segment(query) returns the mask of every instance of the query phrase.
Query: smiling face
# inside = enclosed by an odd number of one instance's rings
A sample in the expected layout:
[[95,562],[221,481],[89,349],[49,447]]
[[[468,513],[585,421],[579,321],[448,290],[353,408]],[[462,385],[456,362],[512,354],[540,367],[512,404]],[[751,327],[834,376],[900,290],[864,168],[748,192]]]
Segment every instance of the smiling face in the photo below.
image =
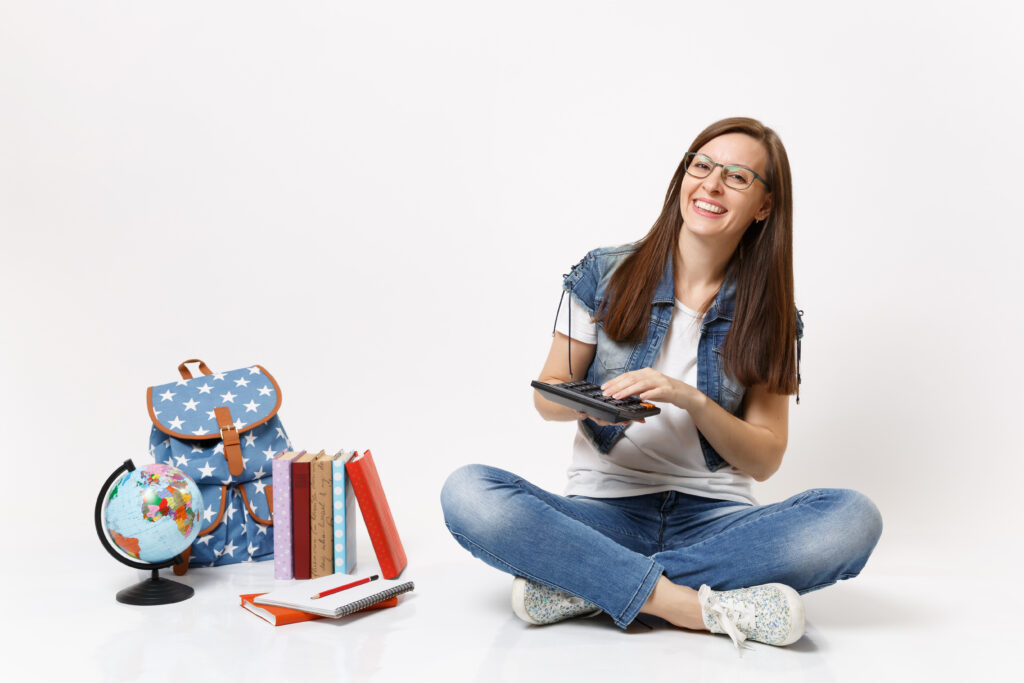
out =
[[[746,190],[737,190],[723,183],[721,167],[716,166],[707,178],[696,178],[688,174],[684,174],[680,188],[680,208],[684,230],[703,237],[722,237],[737,243],[753,220],[762,220],[770,213],[771,199],[767,186],[756,179]],[[696,151],[720,164],[746,166],[763,178],[767,176],[768,152],[760,142],[743,133],[727,133],[714,138]]]

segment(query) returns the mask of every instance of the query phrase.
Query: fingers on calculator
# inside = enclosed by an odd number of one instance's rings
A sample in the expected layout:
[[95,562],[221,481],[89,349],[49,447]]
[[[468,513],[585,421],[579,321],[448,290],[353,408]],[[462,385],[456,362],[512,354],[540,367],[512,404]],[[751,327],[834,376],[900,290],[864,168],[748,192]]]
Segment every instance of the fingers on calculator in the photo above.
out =
[[556,384],[549,384],[535,380],[530,384],[550,400],[611,424],[619,424],[659,414],[661,410],[651,403],[634,396],[616,400],[610,396],[605,396],[599,386],[582,380]]

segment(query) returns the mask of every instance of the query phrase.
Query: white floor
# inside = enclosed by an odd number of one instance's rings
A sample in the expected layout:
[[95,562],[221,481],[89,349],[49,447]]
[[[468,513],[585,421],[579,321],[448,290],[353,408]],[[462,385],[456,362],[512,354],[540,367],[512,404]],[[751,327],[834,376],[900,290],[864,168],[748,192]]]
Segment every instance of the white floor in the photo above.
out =
[[[324,620],[274,628],[238,607],[238,594],[272,589],[272,562],[191,571],[183,580],[197,589],[194,598],[178,604],[146,608],[121,605],[114,600],[115,592],[146,576],[103,556],[97,544],[84,568],[68,573],[57,567],[43,567],[15,576],[10,565],[5,568],[8,596],[2,648],[6,680],[21,681],[30,673],[45,673],[81,681],[287,681],[296,679],[350,681],[687,681],[957,681],[1020,680],[1022,600],[1009,583],[970,588],[968,582],[953,576],[927,578],[870,566],[863,576],[804,597],[809,624],[804,639],[785,649],[756,644],[740,655],[727,637],[681,631],[659,623],[651,629],[635,624],[625,633],[604,616],[534,628],[515,619],[509,606],[509,578],[479,563],[453,544],[438,544],[434,553],[411,548],[412,561],[403,576],[415,581],[417,590],[402,597],[398,607],[336,621]],[[370,572],[376,565],[365,546],[359,549],[361,571]]]

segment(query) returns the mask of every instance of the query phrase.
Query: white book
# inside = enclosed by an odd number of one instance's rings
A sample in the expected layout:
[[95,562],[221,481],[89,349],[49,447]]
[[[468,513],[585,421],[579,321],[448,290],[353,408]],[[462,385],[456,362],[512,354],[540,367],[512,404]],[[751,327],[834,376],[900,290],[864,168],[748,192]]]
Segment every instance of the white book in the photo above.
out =
[[357,581],[368,577],[339,573],[294,583],[286,587],[256,597],[252,602],[259,604],[291,608],[330,618],[338,618],[366,608],[400,594],[414,589],[414,583],[408,580],[388,579],[376,579],[317,599],[312,596]]

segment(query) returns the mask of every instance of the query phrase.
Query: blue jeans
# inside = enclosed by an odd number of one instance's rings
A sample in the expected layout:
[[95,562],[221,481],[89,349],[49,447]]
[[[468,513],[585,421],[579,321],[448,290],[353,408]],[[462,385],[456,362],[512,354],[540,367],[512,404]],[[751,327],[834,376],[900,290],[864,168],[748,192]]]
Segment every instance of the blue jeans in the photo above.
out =
[[812,489],[775,504],[757,506],[690,495],[672,491],[622,498],[565,497],[549,493],[511,473],[484,465],[469,465],[456,470],[447,480],[440,494],[446,525],[458,543],[476,557],[504,572],[524,577],[588,600],[610,615],[618,626],[626,628],[642,609],[661,574],[674,583],[696,588],[704,583],[720,591],[778,581],[804,594],[859,574],[881,535],[882,523],[878,508],[864,495],[846,489]]

